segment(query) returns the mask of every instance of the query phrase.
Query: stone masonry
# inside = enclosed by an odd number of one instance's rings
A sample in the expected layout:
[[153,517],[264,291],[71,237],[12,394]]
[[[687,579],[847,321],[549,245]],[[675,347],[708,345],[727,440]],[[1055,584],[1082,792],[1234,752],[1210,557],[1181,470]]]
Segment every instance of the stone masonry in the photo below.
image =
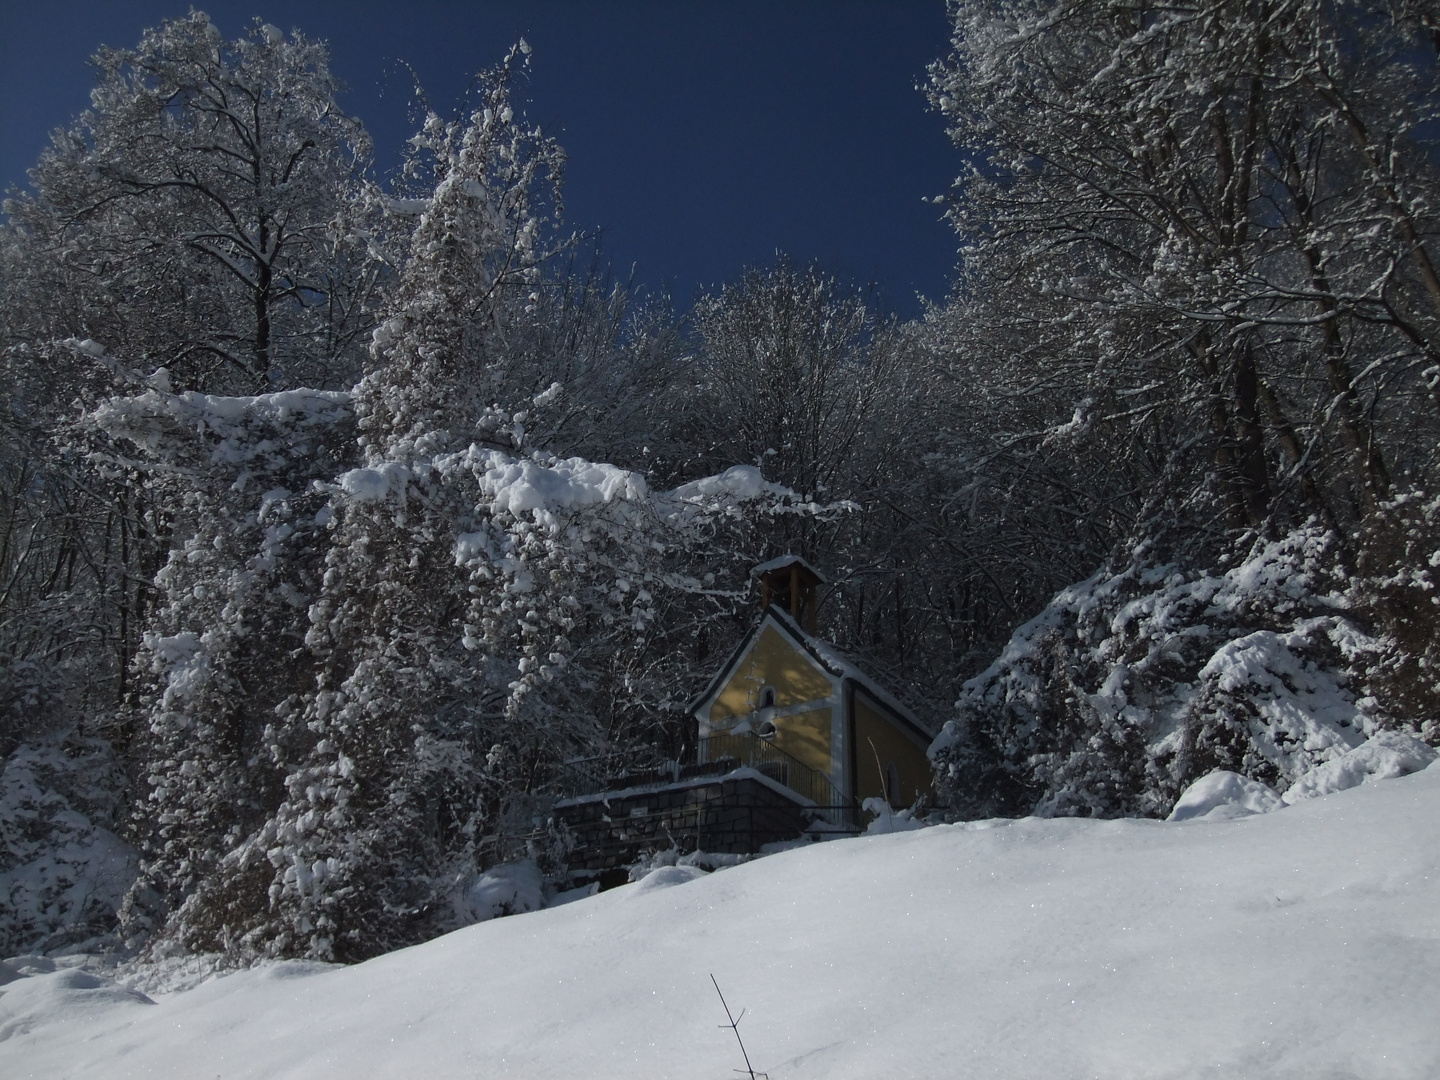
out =
[[754,769],[742,768],[721,776],[705,776],[566,799],[556,802],[553,815],[570,829],[576,843],[569,860],[572,871],[604,872],[634,863],[645,852],[673,848],[686,852],[697,850],[714,853],[754,854],[765,844],[799,839],[813,816],[804,800]]

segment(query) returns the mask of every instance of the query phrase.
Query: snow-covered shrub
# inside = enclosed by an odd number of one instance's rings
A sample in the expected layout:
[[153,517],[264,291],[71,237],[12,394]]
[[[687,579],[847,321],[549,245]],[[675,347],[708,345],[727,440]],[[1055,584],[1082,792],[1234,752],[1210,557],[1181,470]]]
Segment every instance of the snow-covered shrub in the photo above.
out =
[[0,955],[47,951],[97,942],[112,935],[121,901],[136,872],[137,854],[115,834],[124,809],[124,779],[110,746],[104,740],[71,733],[16,748],[0,765]]
[[459,909],[457,919],[467,923],[481,922],[505,915],[520,914],[538,910],[545,906],[545,892],[543,876],[536,862],[528,860],[496,865],[466,881],[454,892],[453,901]]
[[1215,770],[1194,781],[1178,798],[1167,820],[1180,821],[1200,818],[1215,821],[1273,812],[1302,801],[1328,795],[1373,781],[1402,777],[1429,767],[1440,754],[1432,747],[1414,736],[1392,731],[1381,731],[1347,753],[1332,757],[1300,775],[1281,795],[1268,785],[1227,770]]
[[896,810],[891,807],[886,799],[871,796],[863,801],[861,809],[872,818],[864,829],[864,835],[880,835],[895,832],[912,831],[926,827],[926,823],[916,814],[918,806]]
[[1202,777],[1187,787],[1175,804],[1166,820],[1181,821],[1202,818],[1213,820],[1227,819],[1271,812],[1284,807],[1284,801],[1270,786],[1227,770],[1216,770]]
[[144,791],[130,825],[144,854],[143,873],[125,901],[126,933],[144,936],[164,926],[219,862],[279,801],[284,768],[277,747],[292,748],[305,737],[286,728],[274,708],[313,683],[313,661],[304,648],[305,611],[318,590],[328,522],[325,493],[313,485],[339,472],[355,445],[348,393],[296,390],[246,397],[169,393],[162,387],[105,402],[86,417],[95,438],[104,442],[94,456],[101,465],[126,467],[144,475],[150,495],[168,507],[174,545],[153,581],[156,600],[135,664],[138,688],[131,718]]
[[1219,768],[1283,789],[1316,765],[1346,753],[1380,728],[1384,717],[1360,677],[1385,644],[1355,622],[1333,534],[1307,526],[1275,540],[1253,539],[1232,565],[1196,570],[1157,558],[1150,544],[1138,544],[1127,562],[1062,591],[1042,613],[1021,627],[995,663],[965,686],[952,719],[931,748],[941,790],[955,808],[968,815],[1032,812],[1067,815],[1165,814],[1190,782]]
[[633,883],[643,880],[656,871],[674,867],[693,869],[701,873],[708,873],[742,864],[757,857],[749,854],[708,852],[697,850],[682,853],[677,847],[671,846],[643,853],[629,868],[628,881]]
[[1282,800],[1288,804],[1345,790],[1373,780],[1392,779],[1428,768],[1439,756],[1434,748],[1414,736],[1387,731],[1379,733],[1349,752],[1332,758],[1303,774],[1286,790]]
[[29,657],[0,654],[0,757],[6,757],[27,739],[42,733],[44,723],[64,714],[65,664],[39,662]]

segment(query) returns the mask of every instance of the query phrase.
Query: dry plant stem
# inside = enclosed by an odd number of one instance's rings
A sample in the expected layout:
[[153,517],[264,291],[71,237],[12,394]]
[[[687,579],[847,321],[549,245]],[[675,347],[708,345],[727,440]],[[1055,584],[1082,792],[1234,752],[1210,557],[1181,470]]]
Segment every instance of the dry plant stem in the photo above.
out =
[[[753,1080],[758,1076],[768,1078],[768,1073],[757,1073],[749,1061],[748,1056],[738,1030],[738,1022],[743,1019],[744,1009],[739,1017],[735,1017],[730,1011],[716,980],[712,972],[710,976],[721,1000],[729,1021],[728,1025],[720,1025],[730,1027],[734,1032],[741,1049],[746,1068],[744,1072]],[[742,1072],[737,1068],[736,1072]]]
[[880,761],[877,749],[872,739],[866,736],[874,757],[881,786],[882,796],[885,805],[886,833],[894,832],[893,825],[892,810],[890,804],[890,795],[885,773]]

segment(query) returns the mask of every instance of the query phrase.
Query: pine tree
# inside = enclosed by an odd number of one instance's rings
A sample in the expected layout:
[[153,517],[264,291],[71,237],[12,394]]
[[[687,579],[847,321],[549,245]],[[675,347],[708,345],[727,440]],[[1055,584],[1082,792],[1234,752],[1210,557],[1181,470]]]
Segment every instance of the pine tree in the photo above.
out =
[[276,771],[275,748],[294,740],[274,713],[277,705],[313,684],[313,664],[304,643],[304,612],[319,588],[328,512],[314,483],[334,476],[354,446],[349,400],[346,392],[294,390],[253,397],[221,397],[154,389],[106,402],[87,416],[102,462],[124,465],[145,483],[148,498],[165,507],[176,543],[152,583],[157,599],[135,661],[138,687],[130,711],[132,758],[140,763],[143,792],[130,827],[142,849],[142,872],[123,910],[127,935],[140,941],[165,928],[168,948],[199,933],[185,905],[216,870],[226,851],[240,843],[278,803],[283,773]]

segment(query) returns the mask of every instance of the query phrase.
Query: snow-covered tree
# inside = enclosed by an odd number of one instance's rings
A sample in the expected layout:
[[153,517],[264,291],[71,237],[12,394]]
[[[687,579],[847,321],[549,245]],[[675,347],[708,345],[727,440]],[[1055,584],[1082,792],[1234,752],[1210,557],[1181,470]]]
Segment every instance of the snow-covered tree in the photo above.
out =
[[8,954],[41,953],[66,947],[97,950],[113,944],[116,915],[136,871],[136,852],[116,836],[124,827],[126,784],[121,766],[108,740],[71,731],[30,738],[0,761],[0,949]]
[[[657,497],[637,472],[549,452],[526,430],[558,405],[564,388],[548,386],[518,409],[493,398],[519,378],[511,347],[544,306],[543,262],[560,244],[545,217],[558,206],[559,149],[519,116],[509,92],[527,54],[522,45],[486,78],[473,111],[464,123],[428,117],[418,144],[431,154],[432,194],[402,207],[416,222],[392,306],[373,335],[370,369],[349,400],[358,433],[355,465],[308,489],[326,499],[318,511],[306,503],[304,530],[273,515],[293,516],[291,486],[264,494],[244,522],[264,545],[243,569],[221,553],[231,580],[215,583],[237,611],[250,594],[307,605],[303,658],[266,689],[267,725],[249,724],[255,742],[242,747],[194,732],[234,712],[238,649],[246,667],[269,656],[250,630],[211,615],[187,634],[183,616],[197,595],[190,568],[212,563],[210,529],[177,551],[161,582],[175,593],[172,623],[147,640],[156,682],[149,722],[162,755],[151,782],[158,806],[174,806],[176,849],[153,858],[157,881],[183,898],[160,930],[157,948],[224,949],[239,958],[284,954],[352,960],[423,938],[463,921],[462,892],[477,871],[525,840],[537,802],[569,758],[643,744],[597,701],[621,681],[634,695],[659,697],[659,679],[638,679],[657,644],[652,627],[664,598],[725,591],[689,572],[708,536],[758,514],[814,511],[746,466]],[[222,775],[243,784],[242,766],[278,782],[278,796],[257,818],[214,841],[213,810],[242,801],[233,789],[216,802]],[[318,558],[313,596],[291,575],[264,579],[251,564],[302,531]],[[255,444],[273,455],[305,434],[293,417],[287,433]],[[194,825],[207,862],[182,861]],[[294,631],[294,619],[268,635],[279,642]],[[271,395],[255,399],[248,411],[271,409]]]
[[774,479],[821,501],[850,503],[853,511],[836,517],[795,519],[772,526],[765,555],[799,551],[827,570],[835,585],[821,610],[827,636],[864,656],[872,667],[894,673],[928,671],[937,636],[924,583],[943,576],[924,551],[899,505],[909,503],[927,436],[944,416],[946,400],[936,394],[926,356],[873,299],[814,266],[801,270],[782,258],[773,269],[747,271],[739,281],[699,300],[689,320],[690,357],[670,391],[667,432],[657,466],[673,475],[718,469],[735,460],[753,463]]
[[[1261,633],[1287,638],[1271,674],[1285,685],[1291,669],[1321,672],[1353,696],[1378,693],[1365,722],[1419,724],[1433,707],[1434,681],[1397,659],[1437,614],[1417,599],[1416,560],[1431,527],[1422,508],[1436,480],[1435,348],[1439,297],[1430,254],[1437,226],[1434,151],[1436,42],[1420,9],[1409,5],[1188,3],[1163,9],[1065,0],[1041,5],[957,3],[953,56],[933,69],[932,97],[970,161],[950,198],[950,217],[964,239],[961,289],[945,320],[970,330],[949,347],[1043,409],[987,467],[992,477],[1038,459],[1027,447],[1067,447],[1104,479],[1061,467],[1018,513],[1041,517],[1062,506],[1116,545],[1100,577],[1059,594],[1041,622],[1022,628],[995,666],[962,694],[961,717],[937,750],[950,789],[974,811],[1159,812],[1193,771],[1223,763],[1282,785],[1290,775],[1265,749],[1278,735],[1253,715],[1266,692],[1254,686],[1211,687],[1216,644]],[[1286,563],[1305,595],[1255,588],[1241,605],[1243,618],[1200,605],[1190,584],[1216,580],[1275,543],[1325,555]],[[1379,669],[1409,672],[1405,703],[1371,679]],[[1163,607],[1165,627],[1123,617],[1128,604]],[[1325,576],[1359,570],[1370,586],[1335,587]],[[1131,663],[1141,646],[1159,649],[1142,677]],[[1321,633],[1319,622],[1339,610],[1351,628]],[[1194,735],[1187,749],[1168,746],[1163,730]],[[1401,606],[1374,602],[1389,589],[1405,594]],[[1111,680],[1129,664],[1130,690]],[[958,464],[976,447],[949,450]]]
[[358,376],[361,346],[391,247],[384,206],[364,176],[369,144],[362,127],[338,109],[325,46],[258,23],[241,39],[227,42],[202,13],[149,30],[135,49],[101,49],[91,107],[54,138],[31,174],[31,189],[11,191],[0,236],[0,372],[7,386],[0,432],[0,644],[4,724],[39,729],[84,723],[107,730],[123,747],[132,729],[109,721],[134,690],[129,671],[154,599],[153,578],[167,558],[174,507],[156,502],[155,473],[86,457],[96,447],[74,426],[76,412],[135,389],[116,372],[117,356],[175,390],[272,390],[300,383],[346,387]]
[[885,328],[861,294],[847,292],[834,278],[812,267],[802,271],[783,261],[769,272],[749,270],[741,281],[699,301],[690,316],[696,350],[686,379],[677,389],[686,396],[676,406],[702,468],[744,462],[762,466],[768,475],[805,493],[828,492],[855,466],[869,425],[892,374],[894,353]]
[[952,198],[951,218],[966,240],[965,264],[970,286],[1024,319],[1066,365],[1096,421],[1176,411],[1204,425],[1215,493],[1236,525],[1262,524],[1277,497],[1300,513],[1345,517],[1384,500],[1398,463],[1420,463],[1407,447],[1418,410],[1434,426],[1430,388],[1440,304],[1428,248],[1435,229],[1435,169],[1424,143],[1439,103],[1433,90],[1434,46],[1407,8],[1277,1],[1248,7],[1201,2],[1154,11],[1121,3],[956,6],[956,53],[934,71],[933,98],[973,161]]
[[58,131],[30,175],[33,190],[12,193],[5,210],[17,242],[7,250],[7,301],[21,306],[16,328],[32,340],[73,336],[98,340],[133,363],[167,367],[176,388],[262,390],[293,385],[345,385],[355,377],[380,265],[370,252],[378,202],[366,196],[364,174],[370,143],[361,125],[338,109],[325,46],[257,21],[246,36],[229,42],[200,11],[149,30],[136,49],[101,49],[93,60],[98,79],[90,107],[68,130]]
[[164,378],[130,376],[137,393],[108,399],[86,416],[96,469],[127,475],[152,503],[164,507],[173,546],[150,584],[155,596],[134,660],[136,688],[119,721],[132,732],[124,741],[137,768],[140,789],[131,829],[142,852],[142,878],[126,899],[126,930],[133,937],[158,928],[278,802],[282,777],[271,751],[295,735],[276,726],[275,706],[314,684],[313,663],[304,646],[306,608],[319,589],[326,531],[325,496],[314,485],[344,469],[354,445],[348,392],[295,390],[244,398],[170,392]]

